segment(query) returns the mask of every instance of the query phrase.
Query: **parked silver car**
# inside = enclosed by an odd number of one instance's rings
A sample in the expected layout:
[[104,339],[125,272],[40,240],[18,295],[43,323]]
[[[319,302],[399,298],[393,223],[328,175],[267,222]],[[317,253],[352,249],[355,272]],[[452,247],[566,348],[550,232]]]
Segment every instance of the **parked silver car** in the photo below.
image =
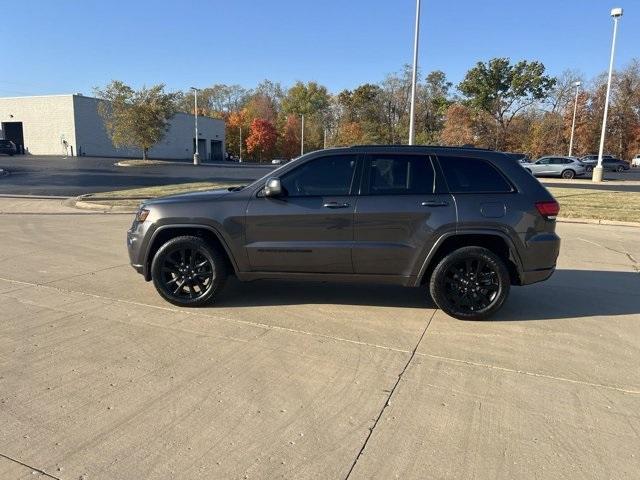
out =
[[559,156],[542,157],[530,163],[523,164],[523,167],[529,171],[535,176],[555,176],[567,179],[571,179],[577,176],[581,176],[586,174],[587,170],[580,160],[571,157]]

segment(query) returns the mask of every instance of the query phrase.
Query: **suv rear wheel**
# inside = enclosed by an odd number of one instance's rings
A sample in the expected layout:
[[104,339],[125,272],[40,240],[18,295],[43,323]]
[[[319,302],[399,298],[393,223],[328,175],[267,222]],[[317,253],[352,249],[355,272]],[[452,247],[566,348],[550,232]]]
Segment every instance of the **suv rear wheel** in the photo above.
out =
[[214,296],[222,287],[226,278],[226,267],[224,259],[221,253],[207,244],[203,239],[193,236],[180,236],[170,240],[160,247],[153,259],[151,267],[151,275],[155,287],[162,297],[174,305],[183,306],[201,306],[210,302]]
[[564,170],[561,174],[562,178],[567,179],[573,179],[575,176],[575,171],[570,169],[566,169],[568,170]]
[[510,288],[510,278],[506,265],[502,259],[488,249],[480,247],[464,247],[450,253],[441,260],[435,268],[430,279],[429,289],[432,297],[437,306],[452,317],[469,320],[480,320],[486,318],[501,308],[508,295]]

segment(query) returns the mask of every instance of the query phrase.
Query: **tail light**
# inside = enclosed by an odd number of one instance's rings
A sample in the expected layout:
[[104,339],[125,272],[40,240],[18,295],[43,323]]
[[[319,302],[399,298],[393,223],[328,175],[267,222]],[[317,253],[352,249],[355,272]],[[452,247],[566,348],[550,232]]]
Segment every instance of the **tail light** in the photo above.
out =
[[536,202],[535,206],[539,213],[544,217],[548,219],[555,219],[558,214],[560,209],[559,205],[557,201],[553,200],[553,201]]

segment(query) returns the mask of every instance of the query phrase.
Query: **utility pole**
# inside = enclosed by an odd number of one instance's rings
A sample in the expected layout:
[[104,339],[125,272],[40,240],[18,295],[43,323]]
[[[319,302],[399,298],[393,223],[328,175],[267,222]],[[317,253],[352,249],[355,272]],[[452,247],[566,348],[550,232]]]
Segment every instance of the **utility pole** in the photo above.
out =
[[576,88],[576,92],[574,105],[573,118],[571,132],[569,150],[568,156],[572,156],[573,143],[574,139],[574,134],[576,119],[577,108],[577,104],[579,92],[579,89],[581,84],[580,80],[573,83]]
[[410,114],[409,137],[409,145],[414,145],[415,125],[415,101],[416,93],[417,71],[418,54],[419,34],[420,8],[420,0],[416,0],[416,6],[415,27],[413,61],[412,82],[411,95]]
[[613,67],[614,62],[615,46],[618,23],[619,19],[623,14],[623,8],[615,8],[611,10],[611,15],[614,20],[613,38],[612,43],[608,77],[608,78],[602,126],[597,166],[594,168],[593,172],[592,181],[596,183],[602,182],[603,176],[603,169],[602,164],[606,130],[607,119]]
[[193,156],[193,165],[200,165],[199,152],[199,145],[198,122],[197,97],[198,89],[194,87],[190,87],[194,92],[194,107],[195,129],[195,152]]
[[242,127],[240,124],[239,129],[239,163],[242,163]]
[[302,114],[301,117],[301,156],[304,155],[304,114]]

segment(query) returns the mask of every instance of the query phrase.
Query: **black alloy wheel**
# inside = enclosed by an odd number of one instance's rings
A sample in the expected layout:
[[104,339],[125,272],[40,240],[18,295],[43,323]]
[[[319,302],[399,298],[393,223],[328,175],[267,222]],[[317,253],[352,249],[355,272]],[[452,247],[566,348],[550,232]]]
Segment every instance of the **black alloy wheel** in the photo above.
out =
[[183,306],[200,306],[209,302],[215,294],[222,286],[226,277],[224,258],[199,237],[184,236],[171,239],[160,248],[154,257],[152,264],[152,277],[154,285],[163,298],[176,305]]
[[430,292],[435,303],[444,311],[455,318],[473,320],[477,320],[486,318],[502,307],[510,288],[510,279],[508,271],[502,259],[489,250],[481,247],[464,247],[451,253],[441,260],[434,270],[430,283]]

